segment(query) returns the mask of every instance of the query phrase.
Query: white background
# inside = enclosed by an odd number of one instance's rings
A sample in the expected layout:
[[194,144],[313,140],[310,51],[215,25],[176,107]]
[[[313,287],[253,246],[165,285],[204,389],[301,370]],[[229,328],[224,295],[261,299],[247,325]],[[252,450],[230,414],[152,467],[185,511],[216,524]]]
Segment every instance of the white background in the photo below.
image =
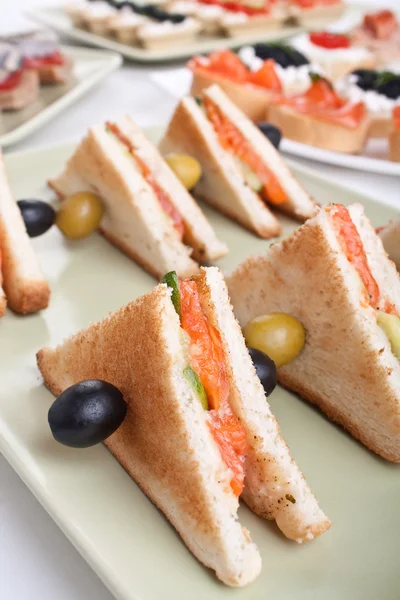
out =
[[[0,600],[112,600],[112,596],[52,521],[4,459],[0,455]],[[12,150],[26,149],[80,137],[90,123],[110,119],[124,112],[129,112],[141,126],[161,124],[166,121],[172,112],[175,100],[149,79],[155,68],[138,67],[131,64],[108,77],[106,81],[83,98],[78,105],[70,108],[40,131],[16,146]],[[386,198],[400,202],[399,179],[349,171],[314,164],[318,170],[378,198]],[[0,34],[29,28],[32,24],[23,17],[23,11],[34,6],[58,4],[58,0],[0,0]],[[378,7],[399,6],[398,0],[364,0],[364,3]]]

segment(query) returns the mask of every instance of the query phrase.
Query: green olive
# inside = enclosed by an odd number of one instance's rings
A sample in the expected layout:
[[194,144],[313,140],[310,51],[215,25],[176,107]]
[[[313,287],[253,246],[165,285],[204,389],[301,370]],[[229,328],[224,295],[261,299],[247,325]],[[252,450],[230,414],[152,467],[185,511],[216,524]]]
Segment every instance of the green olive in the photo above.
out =
[[400,319],[398,316],[377,311],[377,321],[379,325],[383,330],[388,338],[390,342],[393,354],[400,360]]
[[67,238],[75,240],[83,238],[89,235],[93,232],[98,229],[100,223],[104,213],[104,207],[100,198],[95,194],[88,192],[80,192],[71,196],[64,200],[56,216],[56,224],[58,227]]
[[189,190],[193,189],[200,179],[202,172],[200,164],[196,159],[186,154],[173,153],[166,156],[165,160],[184,186]]
[[244,334],[247,346],[254,348],[263,352],[275,362],[276,367],[280,367],[289,363],[295,359],[301,352],[305,343],[305,331],[303,325],[294,317],[285,313],[271,313],[257,317],[250,321],[244,328]]

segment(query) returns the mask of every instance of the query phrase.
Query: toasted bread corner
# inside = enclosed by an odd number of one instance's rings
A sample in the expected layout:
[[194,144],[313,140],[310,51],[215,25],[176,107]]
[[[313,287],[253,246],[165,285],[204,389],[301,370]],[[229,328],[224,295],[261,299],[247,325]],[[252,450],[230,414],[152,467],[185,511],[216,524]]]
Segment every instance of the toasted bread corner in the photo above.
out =
[[6,295],[9,307],[16,312],[23,314],[32,313],[43,309],[48,306],[50,295],[50,289],[42,274],[30,239],[26,230],[20,210],[12,194],[8,181],[4,163],[0,153],[0,243],[2,266],[3,288]]

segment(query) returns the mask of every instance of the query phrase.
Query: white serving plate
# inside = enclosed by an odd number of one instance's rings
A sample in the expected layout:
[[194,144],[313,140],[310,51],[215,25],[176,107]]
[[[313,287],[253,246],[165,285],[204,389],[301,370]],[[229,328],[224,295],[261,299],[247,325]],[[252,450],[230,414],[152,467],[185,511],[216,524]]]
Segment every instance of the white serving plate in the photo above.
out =
[[[361,155],[349,155],[317,148],[291,140],[283,139],[281,147],[282,151],[295,156],[331,165],[373,173],[391,175],[400,175],[400,163],[393,162],[387,159],[388,153],[388,142],[384,139],[370,139]],[[358,23],[359,16],[357,19],[355,14],[343,17],[335,23],[329,26],[329,31],[342,32],[346,32]],[[371,4],[362,6],[362,13],[368,12],[372,12],[380,7]],[[391,68],[397,72],[400,72],[400,61],[391,64]],[[398,20],[400,20],[400,12],[395,10]],[[385,2],[380,2],[381,9]]]
[[[79,28],[74,27],[62,7],[48,7],[33,8],[27,11],[27,15],[34,20],[72,38],[88,44],[110,49],[119,52],[124,56],[129,59],[141,62],[165,62],[189,57],[201,53],[208,53],[213,50],[225,48],[236,48],[246,44],[264,41],[269,42],[275,41],[296,35],[304,31],[305,27],[298,27],[284,26],[278,30],[262,32],[256,31],[250,34],[229,38],[218,35],[208,36],[200,36],[195,41],[179,45],[172,44],[168,48],[157,50],[150,50],[120,43],[114,39],[99,36]],[[358,6],[348,6],[349,16],[360,15],[362,9]],[[331,18],[323,24],[332,23]]]
[[387,160],[388,146],[387,140],[370,140],[363,154],[357,155],[350,155],[321,149],[287,139],[282,139],[281,150],[286,153],[302,158],[313,160],[322,163],[373,173],[400,176],[400,163]]
[[67,84],[41,86],[38,100],[22,110],[14,111],[0,112],[0,146],[5,147],[17,143],[34,132],[52,119],[69,106],[75,102],[110,73],[118,68],[122,62],[122,57],[113,52],[75,47],[67,47],[63,46],[60,50],[74,61],[73,76]]
[[[119,600],[223,600],[229,598],[240,600],[363,600],[399,600],[398,556],[400,523],[399,498],[399,467],[381,460],[331,423],[314,408],[278,387],[270,399],[284,436],[322,506],[333,522],[332,529],[317,540],[302,546],[286,540],[272,523],[259,519],[244,506],[240,507],[240,518],[258,545],[263,559],[263,572],[256,582],[244,590],[232,590],[217,582],[213,575],[196,561],[160,512],[156,509],[103,446],[78,451],[58,445],[51,436],[47,422],[47,412],[54,398],[43,386],[35,364],[35,352],[45,345],[54,345],[72,333],[152,288],[155,281],[98,234],[78,243],[69,243],[54,229],[32,242],[52,289],[51,307],[36,316],[20,317],[8,311],[0,321],[0,450],[69,539]],[[73,150],[73,143],[7,156],[5,161],[16,198],[30,197],[53,198],[44,185],[47,179],[58,174]],[[361,201],[376,226],[394,217],[397,211],[290,163],[294,171],[306,188],[322,205],[335,197],[346,203]],[[264,251],[269,244],[207,207],[206,212],[218,234],[231,247],[231,252],[219,265],[229,271],[247,255]],[[292,220],[282,217],[285,235],[297,226]]]

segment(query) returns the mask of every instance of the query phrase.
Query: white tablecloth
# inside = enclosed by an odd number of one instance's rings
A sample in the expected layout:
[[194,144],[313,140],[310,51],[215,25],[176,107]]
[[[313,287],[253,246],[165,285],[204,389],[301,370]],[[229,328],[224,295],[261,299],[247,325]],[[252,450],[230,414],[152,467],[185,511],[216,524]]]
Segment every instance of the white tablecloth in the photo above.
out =
[[[113,600],[110,594],[49,517],[4,459],[0,455],[0,600]],[[72,106],[38,132],[15,146],[12,150],[30,149],[40,146],[77,138],[83,134],[89,123],[110,119],[124,112],[129,112],[141,126],[157,125],[167,121],[174,108],[175,98],[166,92],[150,78],[155,72],[154,67],[144,67],[127,64],[79,101],[79,106]],[[387,198],[400,204],[399,179],[313,164],[318,171],[378,198]],[[0,34],[19,30],[31,25],[22,15],[22,11],[35,5],[50,5],[52,0],[0,0]],[[378,7],[398,6],[398,0],[365,0],[365,2]]]

